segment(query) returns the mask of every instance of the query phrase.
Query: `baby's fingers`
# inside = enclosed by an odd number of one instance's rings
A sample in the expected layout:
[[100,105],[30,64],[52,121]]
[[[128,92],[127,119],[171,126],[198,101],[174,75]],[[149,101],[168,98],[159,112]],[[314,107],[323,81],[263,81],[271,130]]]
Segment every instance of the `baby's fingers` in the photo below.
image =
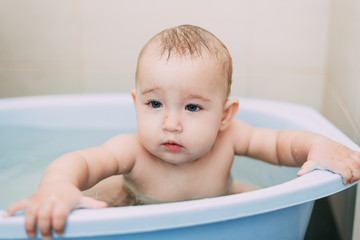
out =
[[356,181],[360,179],[360,152],[354,151],[352,155],[353,163],[352,171],[353,175],[352,182]]
[[352,183],[360,179],[360,171],[352,171],[352,178],[350,179],[350,183]]
[[59,204],[55,206],[53,212],[53,217],[52,222],[53,228],[56,233],[60,235],[64,233],[65,226],[66,222],[66,220],[71,209],[65,205],[63,204]]
[[33,238],[36,237],[36,224],[38,217],[38,212],[40,208],[40,204],[33,204],[30,208],[30,206],[26,209],[25,220],[25,229],[27,234],[29,238]]
[[351,178],[349,180],[350,183],[352,183],[360,179],[360,158],[358,159],[355,158],[349,165],[351,173]]
[[353,173],[351,169],[352,168],[346,167],[348,166],[344,166],[338,171],[335,170],[335,172],[341,175],[343,179],[343,183],[346,184],[351,183],[353,178]]
[[[71,208],[64,204],[56,204],[56,205],[53,210],[52,222],[52,226],[55,232],[60,235],[63,234],[64,231],[67,218],[71,209]],[[89,197],[82,197],[79,202],[74,208],[103,208],[107,206],[106,202],[99,201]]]
[[103,208],[107,207],[107,205],[106,203],[102,201],[96,200],[94,198],[88,197],[82,197],[79,203],[76,207],[79,208]]
[[345,184],[352,183],[360,179],[360,158],[356,158],[357,155],[350,155],[350,156],[346,158],[346,162],[345,160],[340,162],[335,166],[333,171],[336,173],[340,174],[343,178],[343,183]]
[[6,217],[11,216],[16,212],[20,210],[24,210],[28,207],[29,203],[30,202],[26,199],[24,199],[10,205],[5,212],[3,216]]
[[39,209],[38,218],[38,227],[41,233],[43,238],[47,238],[48,239],[52,237],[51,226],[52,209],[53,207],[51,203],[48,203],[41,207],[40,211]]
[[312,161],[306,161],[302,166],[300,170],[299,170],[297,174],[299,177],[317,168],[317,164]]
[[[351,169],[348,165],[342,163],[340,164],[338,163],[337,165],[331,168],[332,169],[331,171],[338,174],[342,176],[344,185],[349,183],[352,182],[353,177],[353,173]],[[326,168],[322,168],[317,165],[318,164],[313,161],[306,161],[296,175],[301,176],[315,169],[328,169]]]

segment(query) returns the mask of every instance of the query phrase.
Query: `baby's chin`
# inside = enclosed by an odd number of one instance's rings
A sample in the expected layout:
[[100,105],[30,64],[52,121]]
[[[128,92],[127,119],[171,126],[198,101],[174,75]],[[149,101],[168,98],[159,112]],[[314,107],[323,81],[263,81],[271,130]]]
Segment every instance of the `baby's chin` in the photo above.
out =
[[189,154],[182,152],[172,152],[170,151],[163,154],[157,156],[157,158],[164,162],[174,165],[178,165],[178,166],[190,164],[196,161],[198,158],[193,156],[189,156]]

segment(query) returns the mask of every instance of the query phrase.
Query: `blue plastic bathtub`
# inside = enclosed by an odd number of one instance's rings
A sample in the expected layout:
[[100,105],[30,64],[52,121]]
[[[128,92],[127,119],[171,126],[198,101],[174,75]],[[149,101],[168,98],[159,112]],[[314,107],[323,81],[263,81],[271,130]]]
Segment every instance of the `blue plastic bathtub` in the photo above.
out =
[[[235,160],[232,171],[234,177],[257,184],[264,188],[252,192],[206,199],[154,205],[98,209],[82,209],[73,211],[69,217],[63,238],[136,239],[303,239],[312,210],[314,200],[339,192],[353,185],[343,185],[341,177],[328,171],[314,171],[302,177],[296,177],[297,168],[273,166],[256,160],[241,157]],[[76,148],[86,147],[99,144],[107,138],[118,133],[136,131],[135,114],[130,95],[109,94],[105,95],[75,95],[30,97],[6,99],[0,100],[0,209],[4,209],[10,202],[29,196],[36,188],[43,170],[53,158],[47,157],[64,153]],[[360,150],[356,145],[313,109],[304,106],[285,103],[247,99],[240,99],[240,107],[237,117],[255,126],[267,127],[283,129],[290,128],[309,130],[325,135],[354,149]],[[1,217],[4,210],[0,210],[0,239],[17,239],[26,238],[23,212],[8,218]],[[37,163],[38,158],[50,158]]]

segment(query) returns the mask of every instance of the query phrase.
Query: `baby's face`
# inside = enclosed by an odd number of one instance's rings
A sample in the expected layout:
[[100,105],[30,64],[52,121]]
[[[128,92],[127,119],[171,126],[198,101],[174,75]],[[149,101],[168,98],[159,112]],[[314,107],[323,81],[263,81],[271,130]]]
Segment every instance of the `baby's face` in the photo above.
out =
[[215,142],[219,129],[222,117],[224,105],[226,98],[226,81],[221,69],[221,65],[214,59],[181,59],[174,57],[168,61],[156,59],[148,56],[145,60],[141,61],[137,77],[136,91],[132,93],[134,94],[137,117],[138,132],[141,141],[144,146],[150,153],[164,161],[175,164],[180,164],[190,162],[195,160],[207,153]]

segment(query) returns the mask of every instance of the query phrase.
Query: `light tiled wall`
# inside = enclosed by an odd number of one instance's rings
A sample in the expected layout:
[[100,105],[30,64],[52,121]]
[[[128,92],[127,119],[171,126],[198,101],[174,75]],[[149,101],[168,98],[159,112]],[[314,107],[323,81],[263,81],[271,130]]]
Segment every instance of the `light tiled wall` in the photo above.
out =
[[134,74],[137,56],[141,48],[151,36],[167,27],[188,23],[201,26],[213,32],[228,46],[234,61],[234,82],[232,94],[241,96],[265,98],[288,101],[310,105],[320,110],[322,106],[323,88],[325,77],[329,4],[329,0],[294,0],[290,1],[282,0],[195,0],[172,1],[164,0],[135,0],[131,1],[113,0],[57,0],[53,1],[41,0],[1,0],[0,5],[0,97],[48,94],[99,92],[129,92],[134,84]]
[[[328,63],[329,66],[326,86],[327,90],[324,106],[324,113],[328,115],[332,120],[336,124],[343,129],[347,135],[360,144],[360,23],[360,2],[349,0],[339,1],[335,0],[332,2],[329,38]],[[333,100],[337,102],[338,109],[334,108]]]
[[[332,0],[331,5],[329,30],[328,69],[328,74],[325,87],[324,100],[324,114],[348,136],[354,140],[359,146],[360,142],[360,45],[360,1],[344,0]],[[330,198],[330,200],[340,232],[342,239],[351,239],[352,226],[354,226],[352,239],[360,240],[360,189],[358,186],[357,197],[355,198],[356,192],[356,187],[335,195]],[[353,225],[355,199],[356,199],[356,206],[354,223]]]

